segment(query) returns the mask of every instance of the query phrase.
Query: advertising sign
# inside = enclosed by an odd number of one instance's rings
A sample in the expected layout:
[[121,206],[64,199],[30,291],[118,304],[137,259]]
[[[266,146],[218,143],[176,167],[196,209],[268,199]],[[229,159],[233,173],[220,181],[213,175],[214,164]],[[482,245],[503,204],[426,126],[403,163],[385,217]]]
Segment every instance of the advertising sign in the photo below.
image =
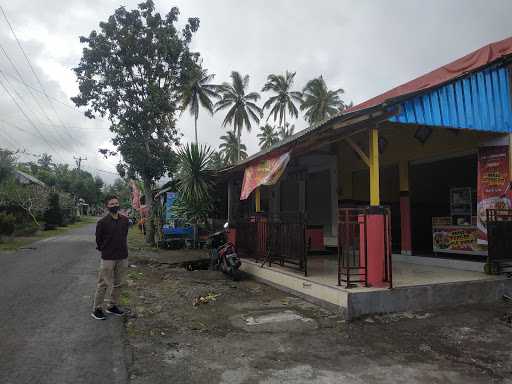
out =
[[448,227],[437,227],[433,229],[433,251],[438,252],[484,254],[486,253],[486,247],[477,243],[479,231],[477,227],[469,226],[466,228],[460,226],[454,227],[446,226]]
[[477,226],[479,230],[478,241],[479,244],[487,244],[487,234],[486,209],[508,209],[512,208],[511,195],[509,191],[507,194],[510,177],[509,177],[508,146],[491,146],[489,147],[480,147],[478,155],[478,174],[477,197]]
[[247,199],[253,190],[262,185],[272,185],[276,183],[283,173],[290,159],[289,151],[279,156],[272,157],[261,161],[255,164],[248,166],[245,170],[240,200],[244,200]]
[[176,193],[174,192],[167,192],[166,194],[165,215],[165,224],[171,225],[172,224],[172,220],[176,218],[175,217],[172,211],[172,208],[176,199]]

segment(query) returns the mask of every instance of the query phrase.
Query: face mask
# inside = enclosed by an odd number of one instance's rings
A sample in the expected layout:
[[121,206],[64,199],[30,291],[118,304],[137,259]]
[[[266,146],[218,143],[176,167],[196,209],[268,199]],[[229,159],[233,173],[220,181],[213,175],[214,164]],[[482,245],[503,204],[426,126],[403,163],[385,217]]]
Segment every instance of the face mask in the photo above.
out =
[[114,214],[118,212],[120,207],[118,206],[113,206],[108,208],[109,212],[113,213]]

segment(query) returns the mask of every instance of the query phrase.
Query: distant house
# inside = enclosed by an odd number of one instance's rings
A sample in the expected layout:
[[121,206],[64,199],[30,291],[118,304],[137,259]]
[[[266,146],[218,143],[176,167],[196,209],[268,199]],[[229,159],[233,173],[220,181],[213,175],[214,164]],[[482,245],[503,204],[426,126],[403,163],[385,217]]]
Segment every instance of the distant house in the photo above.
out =
[[31,184],[35,184],[46,188],[46,184],[40,180],[33,176],[22,171],[16,169],[14,172],[15,179],[21,184],[27,185]]

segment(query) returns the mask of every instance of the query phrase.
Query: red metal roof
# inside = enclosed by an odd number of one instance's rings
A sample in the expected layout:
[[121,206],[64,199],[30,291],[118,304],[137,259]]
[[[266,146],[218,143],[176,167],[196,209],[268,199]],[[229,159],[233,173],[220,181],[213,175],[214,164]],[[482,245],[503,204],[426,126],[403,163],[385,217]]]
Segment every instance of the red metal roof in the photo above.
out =
[[372,107],[381,104],[387,100],[424,90],[440,85],[467,73],[472,72],[493,62],[505,56],[512,54],[512,37],[496,42],[485,46],[469,54],[435,70],[392,89],[382,94],[357,105],[345,111],[345,113],[352,112]]

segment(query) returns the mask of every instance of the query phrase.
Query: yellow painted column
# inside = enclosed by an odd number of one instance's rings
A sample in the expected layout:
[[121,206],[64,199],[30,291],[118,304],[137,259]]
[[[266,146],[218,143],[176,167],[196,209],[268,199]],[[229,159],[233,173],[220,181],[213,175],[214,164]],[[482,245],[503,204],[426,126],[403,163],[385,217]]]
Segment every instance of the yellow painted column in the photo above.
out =
[[261,194],[260,187],[258,187],[255,191],[255,211],[258,212],[256,213],[261,212]]
[[377,128],[371,128],[369,134],[369,147],[370,167],[369,171],[370,179],[370,206],[380,206],[380,197],[379,162],[378,139],[379,137]]

